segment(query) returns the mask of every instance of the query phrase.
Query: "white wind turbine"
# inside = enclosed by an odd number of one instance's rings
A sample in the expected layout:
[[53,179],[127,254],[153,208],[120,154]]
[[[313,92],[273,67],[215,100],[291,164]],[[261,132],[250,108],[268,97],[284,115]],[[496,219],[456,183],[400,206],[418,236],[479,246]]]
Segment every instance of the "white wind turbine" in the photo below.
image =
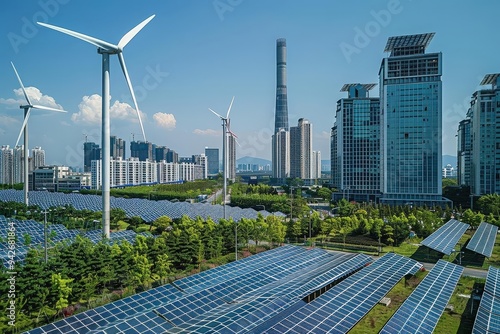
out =
[[27,124],[32,108],[36,109],[53,111],[62,112],[67,112],[64,110],[58,109],[35,104],[32,104],[30,100],[26,90],[18,73],[13,63],[11,62],[13,68],[17,78],[22,90],[27,103],[26,105],[21,105],[20,108],[24,110],[24,120],[19,134],[15,146],[18,146],[22,134],[24,131],[24,196],[24,201],[25,205],[29,205],[28,196],[28,189],[29,179],[28,175],[29,171],[28,166],[28,156],[29,152],[28,147],[28,126]]
[[225,220],[226,218],[226,207],[227,185],[227,147],[226,149],[227,144],[228,124],[229,116],[233,102],[234,102],[234,95],[229,106],[227,113],[225,118],[210,108],[207,108],[214,114],[221,119],[222,123],[223,131],[223,160],[223,214]]
[[96,46],[98,53],[102,54],[102,162],[101,166],[102,184],[102,213],[103,233],[106,238],[109,238],[110,222],[110,129],[109,112],[110,86],[109,79],[110,75],[109,66],[109,55],[118,54],[119,61],[134,103],[135,108],[141,128],[144,140],[146,143],[146,138],[138,106],[125,63],[123,55],[123,49],[140,30],[156,16],[152,15],[132,29],[121,38],[117,45],[106,42],[96,38],[66,29],[40,22],[36,22],[40,25],[66,34],[82,40]]

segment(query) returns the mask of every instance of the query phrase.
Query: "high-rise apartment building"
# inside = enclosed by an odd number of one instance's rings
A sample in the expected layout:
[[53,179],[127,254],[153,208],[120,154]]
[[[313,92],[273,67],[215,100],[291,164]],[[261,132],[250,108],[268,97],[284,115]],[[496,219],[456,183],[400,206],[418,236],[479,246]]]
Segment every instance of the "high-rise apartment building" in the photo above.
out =
[[272,139],[272,155],[273,177],[282,181],[289,176],[290,170],[290,146],[289,148],[290,140],[288,118],[287,95],[287,73],[286,69],[287,65],[286,61],[287,55],[286,44],[286,40],[282,38],[277,40],[276,57],[277,62],[276,97],[275,122],[275,127]]
[[93,142],[85,142],[84,145],[84,172],[90,172],[91,170],[91,163],[93,160],[97,160],[101,159],[101,150],[98,144],[97,144]]
[[205,154],[207,158],[207,171],[208,175],[217,175],[219,172],[219,149],[217,148],[210,148],[206,147],[205,150]]
[[312,154],[312,179],[320,179],[321,177],[321,169],[322,165],[321,158],[321,152],[319,151],[313,151]]
[[125,159],[125,151],[126,143],[127,142],[122,139],[115,136],[110,136],[110,156],[114,159],[120,158]]
[[299,178],[305,180],[309,180],[313,179],[312,172],[312,125],[307,119],[299,118],[297,127],[290,127],[290,178]]
[[45,151],[40,147],[36,147],[31,150],[31,152],[30,171],[34,171],[37,167],[45,166]]
[[[468,118],[460,123],[458,137],[458,145],[459,180],[460,184],[470,185],[472,195],[477,196],[496,193],[500,195],[500,77],[500,73],[486,75],[480,84],[490,87],[479,90],[472,95],[471,106],[467,114]],[[467,158],[470,158],[470,164],[467,164]]]
[[10,148],[8,144],[0,147],[0,184],[13,184],[13,174],[12,170],[13,160],[13,149]]
[[340,91],[348,93],[348,97],[337,101],[336,118],[332,131],[331,144],[331,165],[332,185],[339,191],[334,194],[334,199],[344,198],[348,194],[349,199],[367,202],[371,200],[375,201],[380,194],[380,99],[376,97],[370,97],[368,92],[377,85],[353,83],[344,85]]
[[290,132],[284,129],[280,129],[277,133],[273,135],[272,142],[272,153],[273,157],[272,164],[272,172],[273,178],[279,179],[283,181],[290,176]]
[[471,168],[471,157],[472,153],[471,148],[472,143],[471,134],[471,120],[472,119],[468,118],[463,120],[459,123],[457,137],[458,142],[457,147],[457,167],[458,165],[457,181],[458,185],[463,186],[470,186]]
[[24,171],[24,145],[19,145],[14,148],[13,157],[13,182],[16,183],[24,183],[25,178]]
[[165,146],[156,146],[155,149],[155,155],[154,153],[155,161],[158,162],[163,161],[167,161],[167,155],[170,150],[170,149]]
[[441,140],[442,124],[442,53],[424,53],[435,33],[424,34],[390,37],[384,50],[391,53],[388,57],[383,58],[379,73],[380,82],[381,142],[381,203],[396,205],[410,204],[421,205],[441,205],[451,203],[442,197],[442,144]]
[[139,159],[139,161],[155,161],[155,145],[149,142],[136,141],[132,141],[130,145],[131,155],[131,157],[135,157]]
[[227,148],[227,156],[228,160],[227,164],[228,168],[227,175],[227,179],[233,182],[235,182],[236,176],[236,140],[234,136],[230,133],[229,133],[227,137],[228,141],[226,142],[228,143]]

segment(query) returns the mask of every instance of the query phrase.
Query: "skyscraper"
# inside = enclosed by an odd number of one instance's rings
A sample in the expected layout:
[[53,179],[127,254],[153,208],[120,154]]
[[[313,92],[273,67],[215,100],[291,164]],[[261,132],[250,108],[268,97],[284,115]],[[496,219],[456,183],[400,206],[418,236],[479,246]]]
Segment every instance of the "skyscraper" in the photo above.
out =
[[234,136],[230,133],[229,133],[227,138],[228,140],[228,146],[227,156],[228,160],[227,164],[228,168],[227,175],[227,179],[233,181],[231,182],[235,182],[236,176],[236,140]]
[[19,145],[14,148],[13,157],[13,181],[15,184],[18,183],[23,183],[25,179],[24,170],[24,145]]
[[287,88],[286,83],[287,79],[286,66],[286,40],[282,38],[277,40],[276,58],[277,60],[277,76],[276,82],[277,86],[276,93],[275,127],[272,139],[272,155],[273,177],[282,181],[289,176],[290,168],[290,146],[289,148],[290,139],[288,119],[287,96]]
[[272,151],[273,158],[272,163],[272,172],[273,178],[279,179],[283,181],[289,176],[290,172],[290,132],[284,129],[280,129],[273,137],[272,144],[273,144]]
[[322,165],[321,160],[321,152],[319,151],[313,151],[312,154],[312,179],[317,179],[321,178],[321,169]]
[[30,170],[32,171],[39,167],[44,166],[45,166],[45,151],[40,147],[36,147],[31,150],[31,163]]
[[91,162],[94,160],[100,160],[101,158],[101,150],[99,147],[99,145],[93,142],[85,142],[84,145],[84,172],[90,172],[91,170]]
[[110,136],[110,156],[114,159],[116,159],[120,157],[125,160],[125,150],[126,142],[122,139],[115,136]]
[[441,140],[442,124],[442,53],[424,53],[435,33],[424,34],[390,37],[385,48],[385,52],[390,52],[390,56],[383,59],[379,70],[380,86],[381,138],[381,190],[383,194],[380,202],[390,204],[441,205],[450,202],[442,197],[442,144]]
[[13,151],[8,145],[0,146],[0,184],[12,184],[13,182],[12,163],[13,165]]
[[[457,181],[458,185],[470,186],[471,168],[471,157],[472,153],[471,148],[472,144],[471,133],[471,118],[463,119],[459,124],[457,138],[458,142],[457,147],[457,164],[458,168]],[[467,114],[470,116],[470,113]]]
[[156,146],[149,142],[137,141],[132,141],[130,145],[131,155],[131,157],[135,157],[139,158],[140,161],[155,161],[155,148]]
[[334,125],[332,129],[331,148],[331,165],[332,185],[339,191],[334,194],[334,199],[345,198],[346,194],[352,199],[362,201],[376,200],[380,193],[380,99],[376,97],[370,97],[368,92],[377,85],[355,83],[342,86],[341,92],[348,92],[348,97],[337,100],[336,116]]
[[290,127],[290,178],[300,178],[304,180],[309,180],[313,179],[312,172],[312,125],[307,119],[299,118],[297,127]]
[[207,169],[208,175],[217,175],[219,172],[219,149],[217,148],[210,148],[206,147],[205,150],[205,154],[207,158]]
[[286,69],[287,65],[286,60],[287,53],[286,48],[286,39],[282,38],[277,40],[277,47],[276,51],[277,61],[277,78],[276,101],[275,124],[275,128],[274,133],[276,133],[282,128],[288,131],[289,127],[288,119],[287,96],[287,74]]
[[[474,93],[471,100],[471,106],[467,114],[468,119],[460,122],[458,140],[459,138],[459,171],[460,175],[459,180],[461,184],[470,185],[472,195],[479,196],[487,194],[500,193],[500,143],[498,139],[500,136],[500,116],[500,73],[489,74],[484,77],[480,85],[489,85],[490,87],[479,90]],[[470,165],[467,164],[467,158],[470,158]],[[466,167],[470,167],[469,172]]]

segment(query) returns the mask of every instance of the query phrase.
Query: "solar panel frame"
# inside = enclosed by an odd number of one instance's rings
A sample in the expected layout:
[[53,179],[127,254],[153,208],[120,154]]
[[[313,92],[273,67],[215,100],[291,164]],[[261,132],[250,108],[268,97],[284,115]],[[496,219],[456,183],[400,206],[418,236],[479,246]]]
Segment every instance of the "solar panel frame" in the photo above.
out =
[[464,268],[459,266],[440,259],[429,273],[398,309],[381,330],[380,334],[412,333],[427,334],[432,334],[446,306],[450,299],[463,272]]
[[465,232],[470,226],[469,224],[465,224],[459,221],[454,219],[450,219],[449,221],[421,242],[421,244],[427,247],[437,251],[446,255],[450,255],[458,241]]
[[491,257],[496,239],[498,228],[497,226],[483,222],[481,223],[470,240],[466,247],[467,249],[485,256],[486,257]]

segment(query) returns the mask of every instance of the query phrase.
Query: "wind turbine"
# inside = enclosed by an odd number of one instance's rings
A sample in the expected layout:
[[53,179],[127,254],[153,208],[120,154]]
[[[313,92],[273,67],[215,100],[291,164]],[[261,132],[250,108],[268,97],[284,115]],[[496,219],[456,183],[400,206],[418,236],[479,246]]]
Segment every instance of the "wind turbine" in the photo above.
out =
[[29,173],[28,164],[28,156],[29,152],[28,147],[28,127],[27,122],[29,118],[30,114],[32,108],[36,109],[53,111],[62,112],[66,112],[66,111],[59,109],[44,106],[31,103],[26,90],[18,73],[12,61],[11,64],[15,73],[22,90],[27,103],[26,105],[21,105],[20,108],[24,110],[24,120],[19,134],[15,146],[18,146],[19,141],[22,133],[24,132],[24,196],[24,202],[27,207],[29,203],[28,196]]
[[234,95],[229,106],[227,113],[225,118],[210,108],[207,108],[214,114],[221,119],[222,123],[223,131],[223,214],[225,220],[226,218],[226,204],[227,182],[227,147],[226,149],[227,143],[227,133],[229,116],[233,102],[234,102]]
[[110,76],[109,65],[109,55],[117,55],[130,92],[132,97],[141,128],[145,143],[146,138],[138,106],[125,63],[123,55],[123,49],[139,31],[156,16],[152,15],[132,29],[121,38],[117,45],[89,36],[63,28],[40,22],[36,22],[40,25],[66,34],[82,40],[96,46],[98,53],[102,55],[102,162],[101,166],[102,182],[102,211],[103,233],[106,238],[109,238],[110,222],[110,121],[109,113],[110,85],[109,80]]

